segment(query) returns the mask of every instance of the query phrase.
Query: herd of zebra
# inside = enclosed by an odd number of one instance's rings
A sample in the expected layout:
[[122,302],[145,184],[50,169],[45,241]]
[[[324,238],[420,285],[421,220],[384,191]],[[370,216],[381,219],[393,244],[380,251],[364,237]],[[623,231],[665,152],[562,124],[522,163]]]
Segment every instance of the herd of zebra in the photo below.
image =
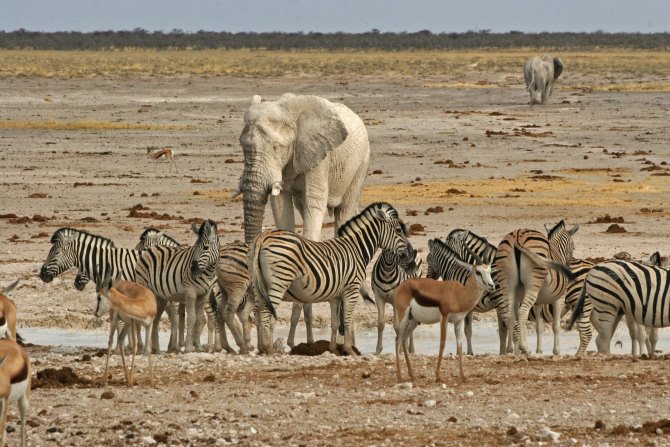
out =
[[[264,231],[249,245],[242,243],[221,244],[216,223],[210,220],[191,227],[198,237],[193,245],[183,245],[156,228],[145,229],[135,249],[118,248],[110,239],[72,228],[61,228],[52,235],[50,252],[40,271],[40,278],[47,283],[66,270],[77,267],[75,287],[81,291],[91,279],[108,277],[137,282],[152,290],[156,297],[158,314],[153,324],[152,346],[143,347],[159,353],[157,332],[161,314],[166,310],[171,324],[168,352],[201,350],[200,335],[206,323],[208,328],[207,347],[236,352],[226,338],[226,325],[242,354],[252,351],[251,332],[254,321],[258,332],[258,350],[262,353],[273,353],[272,334],[277,305],[284,300],[304,303],[329,302],[331,306],[331,349],[335,349],[338,332],[344,336],[344,350],[350,353],[354,344],[353,313],[358,299],[372,300],[365,290],[366,268],[380,248],[370,280],[378,313],[378,339],[375,354],[382,352],[382,335],[385,323],[385,304],[393,304],[393,290],[406,279],[423,275],[423,264],[419,253],[409,241],[407,229],[394,207],[386,203],[374,203],[339,228],[338,237],[321,242],[308,241],[294,232],[278,230]],[[597,351],[609,354],[611,336],[624,315],[632,340],[632,355],[644,350],[654,353],[658,327],[670,326],[670,274],[666,259],[655,253],[650,263],[612,260],[597,264],[573,258],[575,227],[568,229],[563,221],[545,232],[523,229],[511,232],[495,247],[485,238],[465,229],[455,229],[445,238],[428,241],[427,276],[436,280],[466,282],[469,272],[459,264],[473,264],[475,256],[491,266],[496,290],[485,293],[464,320],[468,354],[472,354],[472,312],[497,311],[501,353],[528,353],[525,320],[535,321],[538,354],[542,350],[540,333],[545,322],[552,324],[554,336],[553,354],[559,354],[560,319],[572,309],[570,327],[576,322],[581,341],[576,355],[583,355],[592,336],[592,325],[597,331]],[[287,343],[293,348],[297,321],[292,320]],[[308,342],[313,342],[310,318],[306,318]]]

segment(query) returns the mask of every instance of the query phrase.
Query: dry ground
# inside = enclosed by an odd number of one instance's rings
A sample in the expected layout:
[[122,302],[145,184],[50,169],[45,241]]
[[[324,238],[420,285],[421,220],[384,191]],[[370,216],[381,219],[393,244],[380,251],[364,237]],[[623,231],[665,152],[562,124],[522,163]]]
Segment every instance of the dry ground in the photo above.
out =
[[[271,99],[285,92],[316,94],[348,104],[367,122],[373,155],[362,204],[384,199],[396,205],[408,222],[424,226],[412,240],[425,253],[428,238],[443,237],[453,228],[467,227],[497,243],[507,232],[525,226],[540,229],[561,219],[580,224],[575,253],[578,257],[609,257],[623,250],[640,259],[657,250],[667,252],[670,178],[667,124],[670,116],[667,69],[634,78],[608,70],[606,77],[567,69],[547,107],[528,107],[520,71],[484,71],[465,65],[459,73],[432,76],[360,77],[216,77],[184,75],[123,79],[102,77],[63,79],[4,77],[0,80],[0,215],[0,280],[3,285],[19,277],[23,283],[15,293],[21,325],[62,328],[103,328],[104,322],[91,316],[92,291],[75,292],[71,272],[46,285],[35,275],[48,252],[51,233],[67,225],[110,237],[120,246],[133,247],[145,226],[158,226],[181,241],[190,241],[189,222],[200,217],[219,221],[223,242],[243,239],[241,202],[228,200],[243,167],[238,138],[247,101],[255,93]],[[446,389],[432,384],[434,357],[417,358],[423,376],[417,389],[396,387],[391,356],[340,359],[329,356],[314,359],[238,357],[198,354],[160,358],[157,362],[158,390],[144,387],[144,371],[138,374],[141,385],[129,392],[116,381],[108,388],[98,386],[102,358],[77,363],[83,352],[66,353],[34,347],[35,371],[71,366],[80,378],[96,380],[95,385],[44,386],[33,391],[30,435],[33,444],[80,445],[149,443],[148,437],[171,444],[239,443],[277,445],[485,444],[506,445],[529,437],[532,443],[551,442],[543,428],[561,433],[560,444],[670,444],[668,435],[631,428],[669,417],[667,359],[631,363],[631,359],[597,357],[530,360],[484,356],[466,359],[467,384],[449,383]],[[144,158],[147,146],[170,146],[177,151],[178,175]],[[607,234],[608,223],[592,223],[607,215],[624,218],[625,233]],[[377,315],[370,307],[358,306],[357,325],[371,327]],[[147,218],[129,217],[131,208],[141,203]],[[318,325],[327,324],[328,309],[318,307]],[[99,398],[107,388],[116,395],[110,400]],[[279,310],[284,324],[288,315],[288,304]],[[605,424],[599,431],[593,430],[597,419]],[[522,434],[506,435],[512,425]]]

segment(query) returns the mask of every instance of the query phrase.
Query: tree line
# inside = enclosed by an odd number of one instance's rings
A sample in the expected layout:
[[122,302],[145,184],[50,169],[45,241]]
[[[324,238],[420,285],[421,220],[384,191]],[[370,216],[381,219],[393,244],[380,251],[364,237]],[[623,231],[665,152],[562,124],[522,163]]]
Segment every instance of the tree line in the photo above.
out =
[[505,33],[493,33],[488,30],[473,31],[462,33],[434,33],[427,31],[394,33],[375,30],[363,33],[274,32],[266,33],[243,32],[239,33],[203,31],[189,33],[179,30],[150,32],[140,28],[130,31],[61,32],[35,32],[22,29],[10,32],[0,31],[0,48],[10,49],[65,50],[104,50],[124,48],[167,49],[258,49],[281,50],[339,50],[348,49],[371,50],[440,50],[486,48],[543,48],[566,49],[617,48],[648,49],[670,49],[670,33],[607,33],[598,31],[591,33],[527,33],[516,31]]

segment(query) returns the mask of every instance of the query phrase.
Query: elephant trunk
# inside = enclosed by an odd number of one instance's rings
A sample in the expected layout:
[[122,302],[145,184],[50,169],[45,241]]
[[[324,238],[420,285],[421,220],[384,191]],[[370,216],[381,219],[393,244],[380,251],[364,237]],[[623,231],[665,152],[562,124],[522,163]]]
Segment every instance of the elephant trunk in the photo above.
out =
[[261,233],[264,215],[268,197],[267,185],[263,182],[250,180],[253,176],[244,175],[243,196],[244,225],[245,241],[249,245],[257,235]]

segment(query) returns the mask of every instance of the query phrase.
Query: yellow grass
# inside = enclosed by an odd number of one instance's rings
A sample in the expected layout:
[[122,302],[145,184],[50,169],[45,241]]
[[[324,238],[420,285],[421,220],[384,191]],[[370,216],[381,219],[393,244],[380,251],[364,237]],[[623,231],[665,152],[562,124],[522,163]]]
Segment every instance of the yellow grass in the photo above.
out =
[[193,126],[152,124],[144,123],[136,123],[89,120],[76,121],[36,120],[2,120],[0,123],[0,129],[5,130],[106,130],[189,130]]
[[[154,50],[129,49],[102,51],[68,51],[0,50],[0,77],[14,77],[19,76],[57,78],[106,77],[125,78],[160,76],[198,75],[204,76],[313,77],[329,76],[340,77],[357,76],[412,77],[449,76],[466,76],[466,79],[453,79],[467,87],[477,83],[468,82],[467,75],[474,73],[494,74],[509,73],[520,76],[522,62],[531,55],[550,52],[524,49],[510,50],[443,51],[276,51],[254,50]],[[566,75],[585,74],[599,74],[609,90],[622,84],[629,85],[628,90],[637,85],[644,90],[666,89],[670,82],[670,51],[620,50],[562,51],[560,55],[566,66]],[[663,77],[663,80],[638,84],[638,79],[643,76]],[[565,84],[574,83],[571,79],[565,79]]]

